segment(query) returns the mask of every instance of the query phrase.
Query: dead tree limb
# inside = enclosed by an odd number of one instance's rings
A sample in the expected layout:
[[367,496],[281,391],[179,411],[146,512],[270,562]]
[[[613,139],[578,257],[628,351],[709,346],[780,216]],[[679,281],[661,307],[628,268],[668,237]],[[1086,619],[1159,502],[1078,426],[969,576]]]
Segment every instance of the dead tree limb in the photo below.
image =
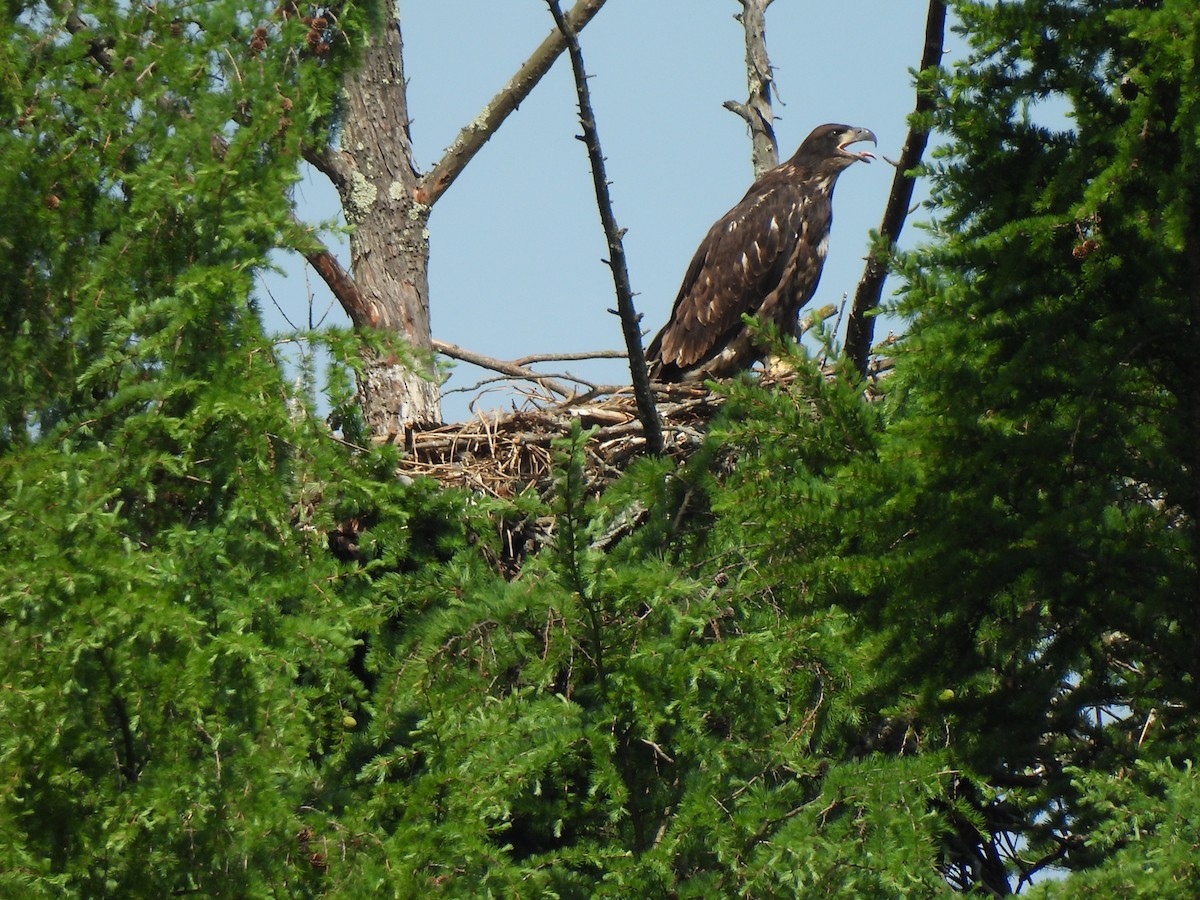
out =
[[492,358],[435,338],[432,342],[434,350],[440,354],[518,379],[534,383],[563,397],[570,397],[577,393],[568,386],[550,376],[544,376],[522,365]]
[[[470,161],[511,113],[515,111],[566,48],[567,42],[560,29],[555,29],[543,41],[503,88],[484,108],[477,118],[462,128],[455,140],[442,158],[422,180],[416,192],[416,201],[431,207],[449,187]],[[599,11],[607,0],[578,0],[567,15],[570,26],[575,34],[584,28]]]
[[631,376],[639,418],[643,426],[648,450],[660,456],[664,449],[662,428],[650,383],[640,332],[640,317],[635,310],[622,241],[623,232],[617,225],[613,211],[604,160],[587,83],[587,77],[582,54],[575,30],[562,13],[557,0],[547,0],[548,7],[566,42],[575,80],[581,126],[590,161],[597,203],[610,254],[607,262],[613,276],[619,316],[629,357]]
[[[928,142],[929,132],[926,114],[934,108],[934,95],[921,82],[919,73],[916,95],[916,104],[909,131],[899,160],[880,229],[880,237],[886,241],[886,250],[874,250],[869,254],[864,273],[857,287],[847,326],[844,352],[863,378],[867,375],[874,330],[874,312],[880,304],[883,286],[889,270],[889,258],[898,239],[911,205],[916,176],[914,171],[920,163]],[[944,0],[930,0],[926,22],[924,46],[920,68],[922,74],[940,65],[944,49],[946,6]]]
[[601,350],[598,351],[562,352],[558,353],[530,354],[512,361],[516,365],[528,365],[532,363],[588,360],[595,359],[628,359],[627,351],[615,350]]
[[335,297],[353,320],[355,316],[349,310],[363,310],[364,302],[353,278],[333,253],[326,248],[314,235],[312,247],[303,251],[306,260],[325,282]]
[[[542,362],[571,361],[608,358],[628,358],[624,351],[608,350],[561,353],[531,354],[512,361],[501,360],[465,349],[449,342],[433,339],[432,348],[436,353],[493,371],[505,376],[531,382],[569,399],[580,394],[552,376],[542,374],[527,368],[528,364]],[[356,284],[336,256],[326,249],[319,247],[305,252],[306,259],[331,287],[335,285],[334,291],[344,305],[362,304]]]
[[[112,41],[103,37],[90,37],[87,42],[89,56],[110,76],[115,71],[114,54],[111,48]],[[77,12],[73,10],[67,15],[66,28],[70,34],[75,35],[87,32],[90,28]]]
[[774,0],[738,0],[744,10],[734,17],[742,24],[745,34],[746,64],[749,92],[747,102],[727,101],[722,105],[745,120],[750,132],[752,143],[752,162],[756,178],[777,165],[779,160],[778,145],[773,126],[772,94],[774,90],[773,72],[767,51],[765,33],[765,12]]

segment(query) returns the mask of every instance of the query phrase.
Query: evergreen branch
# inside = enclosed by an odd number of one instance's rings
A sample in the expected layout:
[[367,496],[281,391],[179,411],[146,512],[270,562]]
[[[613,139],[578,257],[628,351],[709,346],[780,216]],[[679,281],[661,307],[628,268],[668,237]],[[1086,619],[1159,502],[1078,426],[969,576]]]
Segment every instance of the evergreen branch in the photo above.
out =
[[[888,255],[897,242],[909,210],[915,185],[915,175],[911,174],[920,162],[928,142],[929,130],[923,119],[934,106],[934,96],[930,90],[921,86],[919,74],[915,109],[908,134],[899,159],[879,233],[886,244],[888,251],[872,250],[868,257],[865,270],[857,288],[847,324],[845,353],[863,378],[867,375],[874,330],[874,318],[871,314],[880,304],[883,286],[889,270]],[[946,10],[945,0],[930,0],[927,17],[920,73],[925,73],[940,65],[944,49]]]
[[[503,88],[484,108],[477,118],[462,128],[455,140],[440,161],[421,180],[414,194],[415,200],[431,207],[450,186],[511,113],[524,101],[568,45],[564,32],[559,28],[549,34]],[[582,30],[602,8],[606,0],[579,0],[567,15],[572,33]]]
[[[366,303],[353,278],[332,252],[314,237],[314,248],[303,252],[307,261],[321,277],[354,322],[362,321],[366,315]],[[349,183],[353,166],[348,158],[329,147],[319,148],[308,146],[304,149],[305,159],[329,178],[334,185],[340,189]],[[108,75],[115,71],[114,57],[107,38],[93,37],[88,40],[89,55]],[[210,139],[212,153],[217,159],[225,160],[229,147],[228,138],[215,132]],[[67,17],[66,28],[74,36],[88,31],[88,24],[73,10]],[[293,215],[294,222],[299,228],[307,230],[307,226]]]
[[559,546],[568,574],[569,585],[587,614],[590,650],[583,650],[595,667],[598,687],[602,697],[607,695],[607,674],[603,640],[603,619],[599,601],[592,595],[584,575],[581,557],[586,550],[586,535],[582,514],[585,501],[584,464],[583,456],[586,440],[593,432],[584,432],[576,421],[571,433],[560,446],[565,445],[566,453],[562,461],[564,468],[560,489],[563,507],[559,519],[564,534]]
[[617,226],[608,189],[608,181],[580,46],[574,28],[562,13],[557,0],[547,0],[547,4],[567,45],[575,80],[583,142],[587,147],[599,211],[609,248],[608,266],[612,272],[617,299],[618,314],[629,357],[632,384],[639,417],[643,425],[647,446],[652,454],[661,455],[664,449],[662,428],[650,383],[647,365],[641,341],[640,318],[635,309],[622,240],[624,232]]
[[119,692],[121,681],[115,671],[107,650],[102,649],[97,654],[108,682],[110,693],[110,704],[120,733],[122,750],[118,751],[114,747],[118,771],[125,784],[132,784],[138,780],[139,768],[132,727],[132,721],[125,703]]

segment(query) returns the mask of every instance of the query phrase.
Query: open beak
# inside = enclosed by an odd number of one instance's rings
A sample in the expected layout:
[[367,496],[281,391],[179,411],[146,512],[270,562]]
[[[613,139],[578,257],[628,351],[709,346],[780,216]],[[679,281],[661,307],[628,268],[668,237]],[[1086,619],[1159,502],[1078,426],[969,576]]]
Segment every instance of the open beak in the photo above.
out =
[[868,163],[875,158],[874,154],[866,151],[857,152],[847,149],[850,145],[864,141],[869,141],[877,147],[877,138],[871,130],[864,128],[854,128],[848,132],[845,140],[838,144],[838,150],[843,154]]

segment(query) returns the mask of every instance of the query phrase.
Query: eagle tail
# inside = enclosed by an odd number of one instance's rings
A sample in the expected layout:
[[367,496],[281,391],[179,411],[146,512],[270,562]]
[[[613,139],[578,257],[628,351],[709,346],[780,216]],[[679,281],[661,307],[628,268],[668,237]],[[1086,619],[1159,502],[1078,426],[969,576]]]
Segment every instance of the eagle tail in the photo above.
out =
[[666,328],[664,327],[654,337],[646,349],[645,356],[648,363],[649,377],[652,381],[664,383],[674,383],[682,380],[683,372],[676,364],[663,361],[661,354],[661,345]]

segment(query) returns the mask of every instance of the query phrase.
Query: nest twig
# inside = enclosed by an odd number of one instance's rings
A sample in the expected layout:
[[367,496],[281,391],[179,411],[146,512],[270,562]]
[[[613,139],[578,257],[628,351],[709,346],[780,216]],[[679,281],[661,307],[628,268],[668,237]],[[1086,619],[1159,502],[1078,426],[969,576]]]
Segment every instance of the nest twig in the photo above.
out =
[[[543,494],[552,479],[552,442],[570,434],[573,423],[596,429],[585,449],[589,477],[607,483],[614,479],[631,459],[645,450],[646,441],[631,391],[623,389],[566,403],[536,403],[531,399],[527,408],[506,413],[484,412],[467,421],[414,432],[409,436],[407,450],[399,466],[400,475],[432,477],[447,486],[461,487],[502,498],[510,498],[531,487]],[[699,446],[708,423],[725,399],[698,385],[659,385],[657,395],[668,452],[683,457]]]
[[[636,455],[646,452],[646,440],[632,391],[629,387],[599,388],[563,400],[546,391],[526,390],[524,407],[510,412],[480,412],[468,421],[410,432],[405,439],[406,451],[399,464],[399,474],[410,477],[429,476],[447,486],[460,487],[508,500],[531,488],[545,497],[553,479],[553,442],[570,434],[574,423],[596,429],[584,446],[589,483],[601,487],[614,481]],[[653,385],[667,455],[685,459],[700,446],[712,419],[726,398],[697,383]],[[893,361],[877,356],[868,375],[867,397],[875,396],[874,382],[888,375]],[[768,367],[759,376],[763,384],[786,385],[796,375],[786,367]],[[825,366],[826,377],[834,377],[834,367]]]

